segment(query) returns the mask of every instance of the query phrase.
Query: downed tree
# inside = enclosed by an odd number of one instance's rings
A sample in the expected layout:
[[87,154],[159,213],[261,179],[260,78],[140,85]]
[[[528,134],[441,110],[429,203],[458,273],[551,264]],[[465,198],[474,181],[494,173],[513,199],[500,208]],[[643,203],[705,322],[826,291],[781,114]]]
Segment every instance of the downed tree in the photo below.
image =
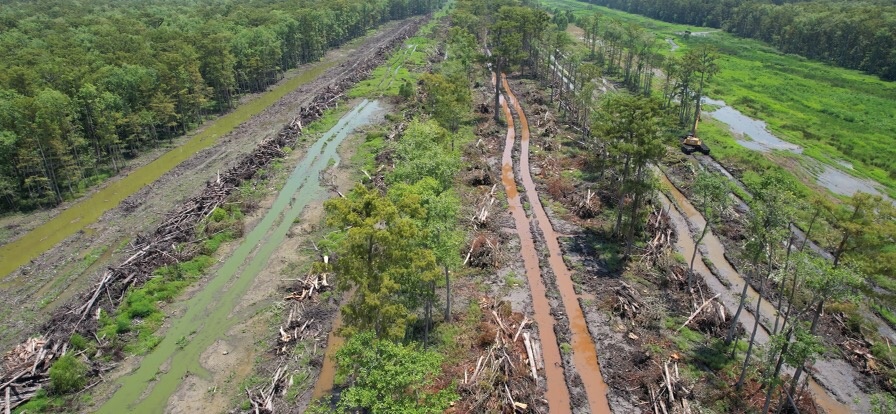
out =
[[[225,172],[216,174],[215,178],[208,181],[200,194],[191,198],[172,211],[154,231],[136,237],[130,247],[134,253],[120,264],[109,268],[92,288],[62,307],[38,330],[40,339],[45,344],[36,352],[17,354],[19,365],[5,364],[0,374],[0,395],[10,391],[15,401],[12,408],[26,402],[48,382],[50,364],[66,353],[69,339],[75,332],[85,337],[95,337],[101,313],[113,313],[126,296],[129,289],[141,286],[152,277],[156,269],[191,259],[200,250],[196,247],[201,241],[196,228],[234,194],[242,183],[253,178],[257,172],[286,154],[285,149],[295,145],[305,126],[319,119],[327,109],[335,107],[350,87],[369,76],[373,69],[385,62],[391,51],[418,29],[424,20],[418,19],[398,32],[386,45],[379,48],[373,59],[343,63],[346,70],[332,83],[299,110],[299,115],[281,129],[276,136],[265,140]],[[33,338],[16,347],[11,353],[33,345]],[[31,369],[25,374],[22,367],[29,365]]]
[[483,316],[480,325],[480,336],[479,343],[482,347],[480,355],[470,362],[464,369],[464,377],[459,387],[462,399],[456,404],[457,412],[487,412],[524,413],[537,412],[537,405],[541,399],[537,386],[538,371],[544,368],[540,345],[530,331],[532,321],[518,313],[512,313],[508,303],[490,298],[483,298],[479,301]]

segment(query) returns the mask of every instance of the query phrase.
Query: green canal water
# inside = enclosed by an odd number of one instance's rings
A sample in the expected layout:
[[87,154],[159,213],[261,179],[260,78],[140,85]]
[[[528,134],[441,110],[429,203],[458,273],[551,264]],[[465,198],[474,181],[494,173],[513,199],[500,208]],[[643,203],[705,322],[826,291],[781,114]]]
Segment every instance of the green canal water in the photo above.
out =
[[299,75],[288,80],[275,88],[240,106],[232,112],[222,116],[184,143],[168,152],[146,165],[133,171],[126,176],[111,182],[103,188],[66,209],[49,221],[25,234],[14,242],[0,246],[0,286],[4,287],[17,286],[19,282],[8,278],[11,273],[63,240],[92,224],[106,211],[115,207],[126,198],[160,177],[199,151],[210,146],[237,126],[276,102],[288,93],[317,78],[326,70],[335,65],[336,62],[323,62],[312,65]]
[[172,319],[163,339],[141,362],[139,368],[119,380],[120,385],[109,400],[99,409],[98,413],[164,413],[167,402],[186,376],[191,374],[210,379],[210,374],[200,363],[201,354],[241,319],[230,314],[284,239],[296,219],[310,202],[326,198],[328,193],[320,186],[319,175],[333,162],[339,163],[337,148],[349,134],[383,114],[385,108],[377,101],[364,100],[339,120],[337,124],[313,144],[288,179],[271,208],[257,225],[248,234],[202,290],[186,301],[186,310],[183,315]]

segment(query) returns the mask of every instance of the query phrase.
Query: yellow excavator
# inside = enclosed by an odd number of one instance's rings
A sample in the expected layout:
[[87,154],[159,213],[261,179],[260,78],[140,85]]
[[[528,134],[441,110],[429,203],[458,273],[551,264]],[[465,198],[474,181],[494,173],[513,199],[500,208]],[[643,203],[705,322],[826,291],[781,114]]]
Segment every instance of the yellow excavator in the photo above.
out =
[[697,137],[697,129],[700,119],[699,115],[695,118],[695,123],[691,133],[684,137],[681,143],[681,148],[682,152],[688,155],[692,154],[694,152],[699,152],[706,155],[710,154],[710,149],[701,139]]

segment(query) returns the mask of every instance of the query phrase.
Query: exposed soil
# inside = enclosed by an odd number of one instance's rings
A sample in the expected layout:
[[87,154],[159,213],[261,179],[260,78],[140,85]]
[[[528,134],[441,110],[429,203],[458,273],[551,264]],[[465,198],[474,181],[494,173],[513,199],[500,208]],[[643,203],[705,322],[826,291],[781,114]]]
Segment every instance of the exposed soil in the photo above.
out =
[[[117,262],[127,255],[126,244],[132,237],[157,225],[172,206],[180,203],[202,188],[205,182],[254,149],[259,142],[277,133],[282,126],[295,118],[298,109],[328,85],[348,74],[354,66],[371,58],[414,18],[400,22],[392,22],[360,42],[329,52],[325,59],[343,62],[328,70],[319,78],[289,93],[276,103],[218,140],[214,145],[198,153],[124,201],[116,208],[105,213],[97,222],[46,252],[27,266],[22,267],[10,276],[16,283],[0,292],[0,314],[4,323],[0,346],[7,348],[20,341],[29,330],[41,323],[51,311],[86,286],[109,265]],[[88,267],[84,258],[89,252],[105,252]],[[46,220],[46,213],[36,213],[35,221]]]
[[[866,394],[880,387],[887,389],[890,385],[884,375],[864,358],[860,356],[869,345],[865,336],[845,323],[847,318],[844,313],[836,310],[822,315],[818,331],[819,337],[823,339],[827,347],[827,352],[815,364],[814,375],[831,395],[836,395],[842,402],[862,410],[868,409]],[[743,269],[747,264],[741,253],[746,233],[745,226],[747,207],[742,204],[730,212],[720,227],[714,230],[725,251],[724,260],[738,269]],[[694,164],[690,161],[680,160],[676,162],[667,162],[669,172],[667,176],[682,193],[689,195],[691,186],[696,175]],[[765,304],[778,304],[780,298],[779,287],[770,281],[762,290]],[[881,335],[888,336],[892,335],[892,329],[882,321],[864,310],[865,318],[873,322]],[[771,330],[774,311],[763,310],[763,314],[767,319],[763,324],[766,330]],[[809,242],[808,248],[825,257],[830,257],[830,253],[823,250],[813,242]],[[698,162],[720,168],[726,174],[726,168],[700,155]],[[760,287],[758,281],[750,280],[751,286],[758,291]],[[803,242],[804,238],[795,237],[794,246],[798,246]],[[742,185],[735,177],[728,173],[729,178]],[[715,266],[710,266],[714,273],[719,274]],[[853,401],[858,398],[861,402],[857,406]],[[798,228],[793,228],[798,234],[802,234]],[[679,160],[676,154],[672,159]],[[784,306],[788,305],[785,299]]]

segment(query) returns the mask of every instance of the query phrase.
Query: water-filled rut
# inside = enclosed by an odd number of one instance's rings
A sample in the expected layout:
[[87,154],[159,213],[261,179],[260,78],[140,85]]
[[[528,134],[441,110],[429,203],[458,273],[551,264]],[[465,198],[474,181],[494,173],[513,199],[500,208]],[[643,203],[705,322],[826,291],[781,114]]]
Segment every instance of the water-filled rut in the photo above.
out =
[[[738,306],[739,302],[738,296],[746,282],[724,257],[725,250],[721,242],[709,231],[702,242],[706,253],[698,251],[694,266],[695,273],[701,275],[709,288],[720,294],[719,299],[732,314]],[[852,409],[834,399],[833,395],[847,402],[863,395],[847,375],[843,377],[841,365],[837,360],[818,359],[814,365],[818,371],[817,375],[823,375],[831,388],[837,388],[829,391],[813,380],[809,380],[809,388],[815,398],[817,404],[830,414],[850,413]],[[671,221],[678,235],[676,245],[679,252],[689,259],[697,248],[690,234],[689,223],[701,229],[705,222],[704,218],[662,172],[657,171],[663,187],[668,190],[677,208],[670,209]],[[777,311],[768,301],[763,300],[760,309],[760,326],[756,336],[757,343],[764,344],[770,340],[768,318],[773,318]],[[758,298],[758,293],[749,285],[747,292],[747,306],[741,314],[738,321],[749,331],[754,324],[756,315],[754,308]],[[707,256],[716,268],[719,275],[715,276],[700,258]],[[660,200],[664,207],[670,207],[670,200],[661,194]],[[719,278],[726,279],[730,286],[723,285]],[[863,407],[854,407],[861,411]]]
[[156,348],[142,359],[138,368],[118,381],[121,385],[99,411],[109,413],[132,412],[163,412],[170,398],[186,375],[210,376],[208,372],[199,362],[201,354],[240,320],[230,314],[248,290],[256,276],[265,268],[269,259],[286,237],[287,233],[306,206],[312,201],[326,197],[326,193],[320,185],[318,177],[332,162],[340,162],[336,150],[345,138],[357,128],[369,123],[384,111],[379,102],[365,100],[340,119],[338,123],[312,145],[287,180],[271,208],[262,219],[245,237],[233,253],[210,278],[203,290],[186,301],[186,310],[183,315],[171,318],[163,339]]
[[545,397],[551,412],[570,412],[570,394],[565,382],[560,352],[553,328],[554,320],[551,314],[551,307],[546,296],[546,289],[542,280],[538,257],[528,219],[522,205],[513,171],[513,163],[512,154],[516,136],[512,114],[503,94],[499,99],[508,125],[502,160],[502,181],[507,197],[510,212],[513,218],[521,246],[521,254],[531,294],[534,311],[534,319],[537,325],[542,345],[542,352],[547,388]]
[[548,249],[548,259],[549,265],[555,276],[557,286],[569,321],[574,364],[581,377],[592,413],[610,413],[609,404],[606,396],[607,386],[600,373],[596,348],[588,329],[586,321],[574,289],[570,271],[565,264],[557,235],[540,201],[539,195],[529,170],[529,127],[525,113],[505,77],[502,78],[503,85],[519,119],[521,131],[521,149],[519,159],[519,170],[526,195]]

